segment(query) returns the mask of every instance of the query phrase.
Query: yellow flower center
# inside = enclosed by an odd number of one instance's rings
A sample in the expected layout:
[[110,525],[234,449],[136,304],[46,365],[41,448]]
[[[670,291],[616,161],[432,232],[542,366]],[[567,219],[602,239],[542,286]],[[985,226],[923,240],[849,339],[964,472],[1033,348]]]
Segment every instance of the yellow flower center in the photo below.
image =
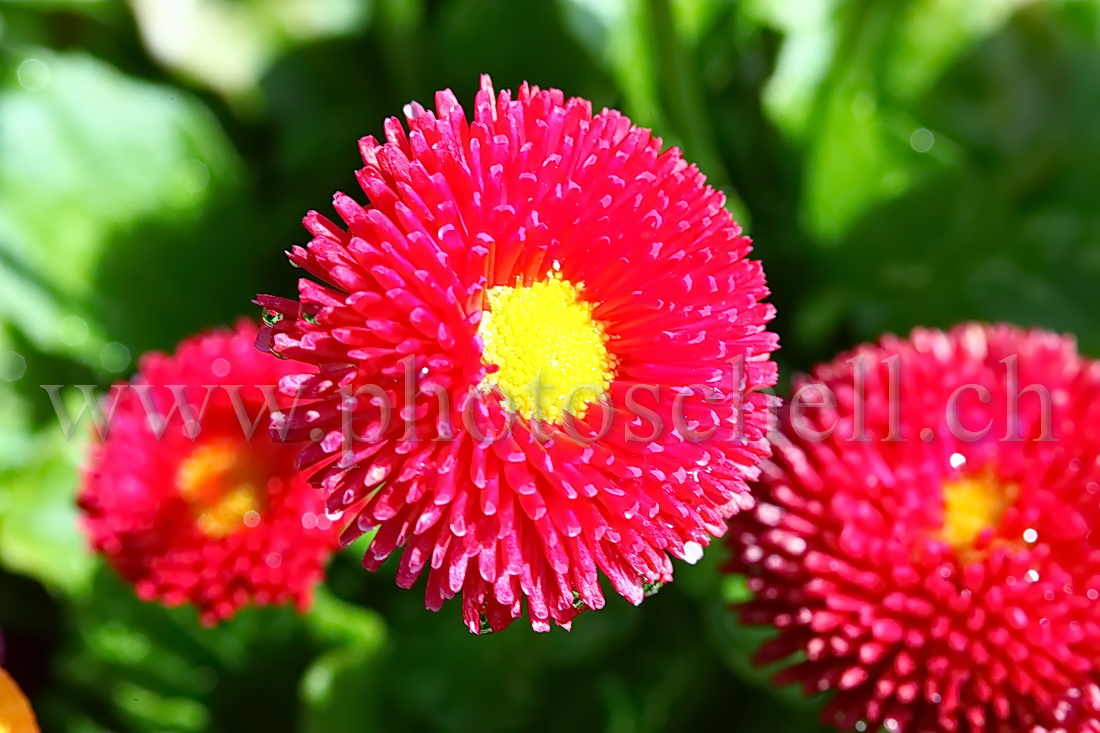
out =
[[1005,510],[1015,502],[1020,489],[1014,484],[1001,484],[988,473],[978,476],[961,478],[946,484],[943,489],[944,499],[944,517],[942,533],[943,539],[956,549],[968,549],[985,529],[997,527]]
[[528,286],[498,286],[488,290],[486,308],[478,331],[484,344],[483,362],[498,369],[486,377],[482,385],[486,389],[498,388],[514,410],[527,419],[534,418],[560,424],[566,411],[578,418],[583,418],[589,404],[596,401],[607,391],[614,376],[614,357],[607,351],[605,325],[592,317],[593,304],[579,298],[583,284],[574,285],[554,273],[547,279]]
[[244,525],[254,526],[259,521],[263,506],[256,473],[242,461],[238,447],[229,440],[200,445],[179,466],[176,476],[176,485],[181,497],[190,505],[197,525],[201,532],[211,539],[221,539],[231,534]]

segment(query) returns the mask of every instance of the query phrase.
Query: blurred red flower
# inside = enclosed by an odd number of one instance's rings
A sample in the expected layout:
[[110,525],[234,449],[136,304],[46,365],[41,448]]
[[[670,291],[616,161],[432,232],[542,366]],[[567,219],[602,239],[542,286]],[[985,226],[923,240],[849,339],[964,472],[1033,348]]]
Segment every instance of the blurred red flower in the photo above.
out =
[[841,356],[794,383],[795,400],[783,410],[774,456],[765,468],[756,509],[737,518],[728,536],[735,552],[730,570],[746,574],[754,598],[739,608],[744,623],[774,625],[779,635],[760,649],[761,664],[791,659],[776,680],[801,683],[807,694],[833,691],[825,719],[843,729],[906,731],[1001,731],[1058,730],[1077,715],[1100,659],[1100,536],[1091,530],[1100,523],[1100,365],[1078,355],[1072,339],[1040,331],[970,324],[949,331],[915,330],[908,340],[891,337]]
[[218,330],[183,341],[174,355],[146,354],[134,382],[116,389],[117,405],[106,404],[110,421],[107,439],[93,448],[79,500],[92,544],[145,600],[158,600],[170,606],[193,602],[205,624],[228,618],[244,605],[294,603],[301,611],[308,607],[314,586],[322,579],[324,564],[338,545],[338,532],[315,491],[294,471],[295,448],[275,442],[266,430],[266,409],[287,404],[276,396],[276,382],[289,372],[288,363],[254,350],[257,327],[244,321],[234,331]]

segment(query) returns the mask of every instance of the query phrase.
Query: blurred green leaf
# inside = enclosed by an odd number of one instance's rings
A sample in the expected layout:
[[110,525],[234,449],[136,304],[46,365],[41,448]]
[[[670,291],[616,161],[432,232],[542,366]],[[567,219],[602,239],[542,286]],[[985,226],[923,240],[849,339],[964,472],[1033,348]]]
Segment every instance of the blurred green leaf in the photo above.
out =
[[196,0],[190,3],[171,0],[130,0],[143,41],[154,58],[183,76],[240,102],[246,102],[257,93],[260,79],[271,63],[280,55],[297,46],[322,39],[360,33],[369,21],[373,4],[370,0]]
[[[100,353],[108,340],[90,312],[97,269],[113,236],[152,215],[181,224],[193,220],[209,199],[236,185],[241,167],[209,111],[181,92],[128,78],[101,61],[79,54],[58,54],[37,48],[20,55],[0,90],[0,262],[0,317],[16,325],[31,343],[42,350],[74,356],[101,370]],[[66,318],[82,327],[74,333],[66,330]]]
[[774,3],[748,2],[747,15],[787,32],[775,73],[769,81],[764,95],[774,123],[806,147],[805,218],[810,230],[828,244],[836,241],[875,204],[898,196],[924,178],[931,162],[946,152],[944,145],[930,157],[920,155],[931,148],[915,137],[929,134],[913,106],[949,66],[977,43],[999,29],[1022,0],[979,0],[962,4],[951,0],[917,0],[888,4],[846,0],[811,2],[804,0],[780,0]]
[[105,710],[89,705],[105,728],[122,731],[201,731],[215,733],[257,729],[285,730],[306,710],[299,697],[298,680],[324,647],[310,633],[306,620],[289,607],[246,608],[232,619],[214,628],[200,627],[193,607],[168,608],[136,599],[132,588],[116,577],[112,571],[104,569],[95,575],[92,591],[74,603],[75,632],[62,656],[58,694],[69,700],[99,699],[106,690],[114,703]]
[[[11,570],[32,576],[52,588],[70,593],[80,592],[88,586],[95,564],[77,527],[78,515],[75,503],[76,479],[83,441],[66,442],[58,429],[47,429],[32,438],[20,460],[0,465],[0,563]],[[0,403],[5,393],[0,389]]]
[[1091,121],[1100,109],[1100,86],[1089,71],[1100,59],[1099,37],[1081,35],[1054,6],[1040,6],[1017,16],[1005,31],[977,48],[969,58],[950,69],[919,106],[919,114],[937,134],[929,141],[938,148],[946,141],[967,155],[952,154],[951,162],[895,200],[870,212],[840,241],[826,263],[824,282],[842,283],[849,326],[857,339],[871,339],[886,331],[904,332],[917,323],[946,327],[963,319],[1000,320],[1076,333],[1086,353],[1100,353],[1100,330],[1093,315],[1100,309],[1100,293],[1094,286],[1100,275],[1100,220],[1095,209],[1095,172],[1100,164],[1100,131]]
[[377,664],[377,649],[361,646],[349,646],[324,652],[308,669],[302,679],[302,696],[305,708],[300,729],[308,733],[327,733],[347,726],[350,721],[354,721],[356,730],[364,732],[387,730],[380,723],[380,676],[385,673]]
[[375,652],[384,644],[386,637],[386,625],[380,616],[374,612],[339,599],[322,586],[317,592],[312,609],[308,617],[310,626],[319,639],[325,643],[331,645],[356,647],[366,652]]
[[962,3],[951,0],[910,0],[899,14],[892,30],[894,38],[887,66],[884,70],[883,89],[904,101],[912,102],[919,99],[930,90],[942,74],[976,44],[1001,28],[1015,10],[1033,0],[978,0]]
[[661,129],[663,116],[660,100],[656,65],[658,57],[652,52],[653,40],[647,14],[646,0],[559,0],[566,23],[577,39],[592,55],[609,69],[624,95],[626,111],[640,124]]

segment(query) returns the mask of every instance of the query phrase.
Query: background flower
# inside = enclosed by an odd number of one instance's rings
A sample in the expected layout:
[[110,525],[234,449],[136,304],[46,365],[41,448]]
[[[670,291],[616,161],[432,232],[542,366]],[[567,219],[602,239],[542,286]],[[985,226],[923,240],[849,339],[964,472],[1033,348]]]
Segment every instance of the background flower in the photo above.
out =
[[288,372],[285,363],[255,351],[256,325],[242,321],[234,331],[215,331],[184,341],[172,356],[150,353],[142,358],[138,376],[128,385],[117,386],[104,408],[110,420],[105,440],[94,449],[79,500],[92,544],[145,600],[158,600],[170,606],[191,602],[207,624],[229,617],[245,604],[292,603],[305,612],[340,531],[326,515],[321,501],[294,470],[294,449],[272,439],[265,430],[268,408],[290,405],[274,396],[277,380]]
[[1095,431],[1100,366],[1077,355],[1074,341],[1047,332],[967,324],[945,333],[918,329],[906,340],[891,337],[841,356],[793,383],[793,397],[783,412],[774,461],[765,469],[754,513],[731,528],[732,569],[746,574],[753,597],[739,611],[746,622],[774,624],[779,635],[761,648],[758,659],[766,664],[796,655],[779,679],[801,682],[806,692],[835,691],[825,716],[842,728],[967,731],[1025,730],[1044,719],[1069,690],[1087,687],[1100,663],[1099,605],[1100,547],[1089,528],[1100,520],[1100,436]]

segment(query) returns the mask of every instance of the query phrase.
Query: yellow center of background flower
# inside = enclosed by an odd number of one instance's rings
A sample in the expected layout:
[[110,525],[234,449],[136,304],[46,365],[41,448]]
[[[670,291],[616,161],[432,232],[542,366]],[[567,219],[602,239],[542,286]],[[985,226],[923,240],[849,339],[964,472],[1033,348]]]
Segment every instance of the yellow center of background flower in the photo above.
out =
[[198,527],[210,539],[222,539],[245,525],[254,526],[259,520],[263,507],[254,473],[243,464],[238,448],[233,442],[225,441],[201,445],[180,464],[176,476],[176,485],[181,497],[190,504]]
[[555,273],[546,280],[527,286],[497,286],[487,292],[487,306],[478,332],[484,343],[483,361],[499,368],[485,378],[482,387],[499,389],[517,413],[528,419],[533,417],[560,425],[566,411],[578,418],[584,417],[588,405],[597,400],[607,391],[614,376],[614,360],[606,348],[607,337],[604,325],[592,317],[593,304],[579,298],[583,285],[573,285]]
[[1005,510],[1016,501],[1019,489],[1015,484],[1002,484],[989,475],[985,474],[980,476],[962,478],[944,485],[944,518],[942,534],[944,540],[957,549],[969,548],[984,529],[997,527]]

